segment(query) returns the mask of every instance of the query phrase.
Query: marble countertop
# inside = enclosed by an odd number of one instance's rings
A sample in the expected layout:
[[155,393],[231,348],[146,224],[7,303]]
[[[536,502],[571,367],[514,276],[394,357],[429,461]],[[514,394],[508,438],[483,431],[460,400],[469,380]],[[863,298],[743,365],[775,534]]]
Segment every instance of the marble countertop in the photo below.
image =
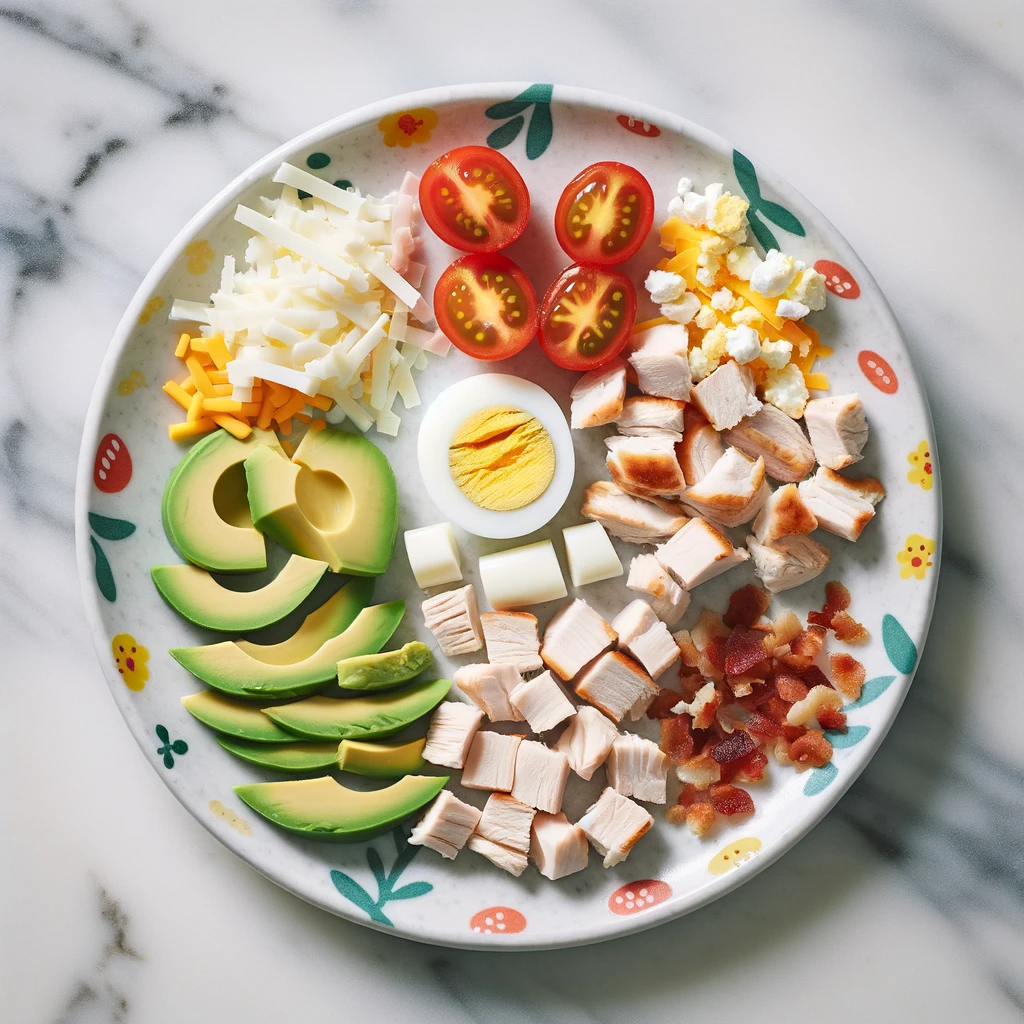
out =
[[[1024,694],[1020,661],[1024,606],[1024,423],[1018,399],[1024,356],[1017,304],[1024,216],[1024,137],[1017,128],[1024,96],[1024,9],[1003,0],[858,0],[688,5],[620,0],[524,0],[514,5],[398,0],[170,0],[16,3],[0,8],[0,477],[4,670],[0,702],[2,1017],[13,1022],[356,1020],[600,1022],[730,1017],[743,1020],[1016,1021],[1024,1016]],[[629,939],[573,951],[498,955],[429,948],[368,931],[304,905],[246,867],[192,820],[146,764],[107,693],[83,620],[73,550],[74,475],[83,418],[100,361],[120,314],[149,266],[187,217],[236,173],[276,144],[348,108],[398,92],[454,81],[510,80],[561,81],[620,93],[681,112],[769,163],[827,213],[871,267],[899,317],[931,400],[942,463],[946,529],[936,619],[913,690],[879,754],[835,811],[786,857],[732,895],[686,918]]]

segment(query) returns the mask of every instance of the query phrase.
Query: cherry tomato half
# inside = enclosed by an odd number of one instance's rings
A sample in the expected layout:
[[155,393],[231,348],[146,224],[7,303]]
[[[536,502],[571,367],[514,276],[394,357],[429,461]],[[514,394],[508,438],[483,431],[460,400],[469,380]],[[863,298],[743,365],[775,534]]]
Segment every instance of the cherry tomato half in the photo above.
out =
[[631,281],[621,272],[597,266],[574,264],[566,269],[551,285],[542,301],[539,339],[543,351],[555,364],[569,369],[586,371],[601,365],[620,353],[629,340],[636,316],[636,295]]
[[652,189],[642,174],[631,166],[616,162],[608,161],[593,164],[581,171],[564,189],[556,209],[555,228],[557,239],[562,249],[576,262],[612,266],[625,262],[638,251],[650,231],[653,219],[654,201]]
[[495,252],[515,241],[525,229],[530,213],[529,193],[521,176],[509,160],[494,150],[480,146],[463,146],[445,153],[428,166],[421,179],[419,190],[419,200],[422,213],[429,226],[443,241],[456,248],[471,252]]
[[455,346],[468,355],[481,360],[501,360],[516,354],[527,346],[537,332],[537,300],[532,284],[518,265],[501,254],[479,253],[461,257],[448,266],[439,279],[434,292],[434,313],[440,329]]

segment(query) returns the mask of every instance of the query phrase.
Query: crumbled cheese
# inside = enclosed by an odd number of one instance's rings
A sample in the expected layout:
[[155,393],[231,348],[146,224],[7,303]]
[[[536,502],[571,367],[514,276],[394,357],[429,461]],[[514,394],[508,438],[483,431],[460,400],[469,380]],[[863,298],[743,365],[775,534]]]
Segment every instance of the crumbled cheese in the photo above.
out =
[[705,197],[698,193],[691,191],[682,197],[680,218],[693,226],[700,227],[705,225],[707,212],[707,205]]
[[744,227],[745,217],[750,205],[745,199],[726,192],[713,205],[708,201],[708,213],[707,226],[717,232],[726,235],[740,231]]
[[701,348],[691,348],[688,352],[688,359],[691,375],[691,379],[695,383],[710,375],[717,367],[717,361],[710,360]]
[[701,348],[707,358],[717,365],[726,355],[728,351],[728,340],[727,329],[719,322],[714,327],[706,333],[702,341]]
[[704,305],[696,315],[694,321],[697,327],[702,330],[709,330],[719,323],[718,318],[714,310],[709,305]]
[[705,253],[698,254],[696,277],[699,283],[708,288],[714,287],[715,282],[715,278],[721,268],[721,262],[716,256]]
[[683,197],[688,193],[692,191],[692,182],[690,178],[684,176],[679,179],[677,186],[677,194],[679,197]]
[[685,292],[678,301],[661,305],[660,310],[661,315],[676,323],[685,324],[691,321],[701,308],[700,298],[691,292]]
[[701,239],[700,246],[700,252],[704,254],[719,256],[727,254],[733,246],[731,241],[726,237],[719,235],[710,235]]
[[764,261],[755,269],[750,278],[751,289],[766,297],[781,296],[795,278],[799,268],[793,258],[772,248],[767,254]]
[[668,271],[652,270],[648,275],[645,281],[645,286],[653,302],[661,304],[674,302],[682,296],[686,289],[685,280],[679,275]]
[[713,309],[726,313],[733,309],[736,304],[736,298],[732,292],[727,288],[720,288],[711,295],[710,304]]
[[778,301],[776,308],[776,316],[783,318],[797,320],[801,319],[809,314],[810,310],[808,306],[800,302],[783,298]]
[[[675,217],[685,221],[684,210],[685,212],[684,201],[680,196],[675,196],[668,202],[667,210],[669,217]],[[667,247],[671,249],[672,246]]]
[[761,313],[754,306],[745,306],[739,309],[735,309],[732,313],[732,319],[735,324],[753,325],[763,320]]
[[727,260],[727,268],[732,275],[744,281],[749,281],[753,273],[760,267],[762,262],[756,251],[751,246],[737,246],[728,253]]
[[781,369],[790,362],[792,355],[792,345],[789,341],[783,340],[775,341],[765,340],[761,345],[761,358],[767,366],[773,369]]
[[761,345],[758,333],[748,326],[741,325],[725,332],[727,337],[726,347],[730,356],[741,364],[749,363],[761,356]]
[[820,310],[825,308],[826,299],[825,276],[812,268],[802,268],[784,295],[787,298],[806,305],[809,310]]
[[779,370],[769,369],[764,389],[764,399],[794,419],[798,419],[803,415],[809,396],[803,375],[795,364],[790,363]]

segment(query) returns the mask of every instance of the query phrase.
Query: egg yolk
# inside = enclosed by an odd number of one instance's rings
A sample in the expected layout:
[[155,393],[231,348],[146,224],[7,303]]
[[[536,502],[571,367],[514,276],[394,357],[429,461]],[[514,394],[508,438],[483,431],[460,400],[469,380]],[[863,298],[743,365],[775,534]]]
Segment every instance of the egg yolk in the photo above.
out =
[[555,466],[555,451],[550,435],[538,419],[521,410],[508,406],[494,406],[482,410],[467,418],[456,431],[449,449],[449,464],[453,478],[463,494],[479,507],[495,511],[510,511],[524,507],[542,496],[553,478]]

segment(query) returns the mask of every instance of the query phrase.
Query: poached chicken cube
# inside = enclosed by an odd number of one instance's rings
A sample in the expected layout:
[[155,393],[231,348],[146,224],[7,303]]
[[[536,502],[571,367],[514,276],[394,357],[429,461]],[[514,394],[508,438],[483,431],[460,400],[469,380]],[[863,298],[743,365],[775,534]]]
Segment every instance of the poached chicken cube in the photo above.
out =
[[648,594],[652,597],[651,607],[657,616],[670,626],[679,620],[685,612],[690,602],[689,592],[681,587],[661,565],[653,554],[637,555],[632,561],[627,579],[627,588],[639,592]]
[[612,628],[618,635],[617,647],[621,650],[628,649],[631,642],[658,623],[658,618],[650,606],[644,600],[636,599],[624,607],[612,621]]
[[461,588],[439,594],[424,601],[421,606],[426,626],[434,636],[444,655],[451,656],[471,653],[483,648],[483,636],[474,586],[470,584]]
[[626,493],[614,484],[607,481],[596,481],[586,489],[581,510],[582,515],[589,519],[600,522],[610,534],[629,543],[654,543],[668,539],[689,520],[679,503],[666,499],[646,500]]
[[690,399],[692,380],[687,354],[689,341],[686,328],[678,324],[663,324],[649,328],[634,335],[629,361],[636,372],[640,390],[650,396],[661,397],[685,402]]
[[862,451],[868,439],[868,426],[862,400],[856,393],[811,400],[807,404],[804,415],[815,457],[821,465],[831,470],[837,471],[847,467],[862,459]]
[[581,828],[569,822],[564,813],[552,814],[539,812],[534,816],[531,833],[530,857],[541,874],[551,880],[556,880],[587,868],[589,849],[586,835]]
[[684,433],[684,414],[686,403],[673,399],[642,395],[627,398],[623,403],[622,408],[615,421],[621,434],[639,434],[637,435],[660,433],[671,434],[675,440]]
[[695,407],[688,405],[684,413],[684,429],[683,440],[677,448],[678,460],[687,484],[691,486],[700,483],[724,454],[724,445],[721,435]]
[[730,447],[700,482],[690,487],[684,492],[683,499],[686,505],[708,520],[727,527],[734,527],[750,521],[755,517],[770,493],[770,489],[765,480],[765,467],[763,458],[759,457],[754,461],[735,448]]
[[431,719],[422,758],[432,764],[461,769],[473,739],[483,719],[483,711],[459,701],[446,701],[438,706]]
[[543,664],[539,654],[540,644],[537,616],[524,612],[507,611],[503,612],[488,612],[481,614],[480,618],[489,662],[496,664],[506,663],[514,665],[521,674],[539,669]]
[[749,368],[730,360],[717,368],[693,388],[692,399],[714,429],[719,431],[734,427],[745,418],[758,412],[763,405],[756,397],[753,376]]
[[523,803],[508,794],[495,792],[489,796],[476,828],[476,834],[490,841],[523,853],[529,853],[531,834],[531,827],[536,811],[533,807]]
[[648,802],[665,803],[667,799],[667,776],[670,763],[666,754],[653,742],[633,734],[624,734],[617,737],[608,756],[606,768],[609,785],[619,794]]
[[460,667],[453,675],[454,684],[493,722],[504,721],[523,721],[522,716],[510,702],[510,694],[522,681],[516,666],[508,663],[493,664],[478,664]]
[[535,733],[543,733],[576,714],[576,708],[567,696],[551,672],[546,670],[530,680],[521,683],[511,692],[510,701],[512,705],[522,716]]
[[597,708],[584,705],[578,708],[577,712],[554,745],[554,749],[566,755],[571,769],[582,778],[589,781],[593,774],[605,761],[618,733],[612,722]]
[[627,646],[628,653],[640,663],[655,681],[680,659],[680,650],[664,621],[657,620],[649,629],[632,639]]
[[619,651],[605,653],[584,672],[575,688],[577,695],[601,710],[617,724],[627,715],[634,721],[639,718],[657,695],[658,688],[642,668]]
[[467,788],[506,792],[510,792],[513,787],[518,749],[524,739],[520,736],[478,730],[470,746],[462,776],[462,785]]
[[678,495],[685,489],[686,483],[675,449],[675,440],[669,435],[632,436],[619,435],[605,439],[609,451],[605,462],[614,484],[624,492],[643,498]]
[[800,494],[816,518],[820,527],[847,540],[856,541],[866,526],[875,515],[875,507],[885,495],[885,489],[879,481],[873,478],[851,480],[824,466],[819,466],[814,476],[799,485]]
[[748,553],[741,549],[734,549],[730,541],[709,523],[698,517],[690,520],[671,540],[657,548],[655,555],[658,561],[686,590],[690,590],[749,558]]
[[571,393],[571,429],[580,429],[603,425],[614,421],[622,412],[626,387],[626,365],[622,359],[616,358],[598,368],[585,373],[573,387]]
[[817,519],[804,500],[795,484],[789,483],[777,489],[769,496],[753,524],[753,533],[760,544],[770,544],[784,537],[807,534],[817,528]]
[[520,876],[528,865],[528,858],[525,853],[494,842],[478,834],[474,834],[469,837],[467,845],[469,849],[483,856],[496,866],[516,877]]
[[427,846],[448,859],[453,859],[464,846],[480,820],[481,812],[475,807],[460,800],[447,790],[442,790],[424,816],[412,830],[408,842],[412,845]]
[[828,549],[808,536],[786,536],[770,544],[762,544],[752,535],[747,537],[747,546],[754,564],[754,569],[768,591],[777,593],[796,587],[818,576],[830,562],[830,553]]
[[564,680],[570,680],[589,662],[615,643],[617,635],[610,625],[582,599],[576,599],[561,608],[551,620],[545,631],[541,651],[541,659]]
[[764,404],[754,415],[746,417],[735,426],[723,432],[723,440],[752,458],[763,458],[766,472],[771,477],[782,482],[796,482],[806,477],[813,470],[815,455],[812,446],[796,421],[771,404]]
[[515,766],[515,778],[511,793],[516,800],[542,811],[556,814],[560,809],[569,771],[568,757],[562,752],[550,749],[538,741],[524,740],[519,744]]
[[634,846],[653,825],[653,819],[647,810],[609,786],[577,823],[594,847],[603,857],[603,867],[609,868],[625,860]]

